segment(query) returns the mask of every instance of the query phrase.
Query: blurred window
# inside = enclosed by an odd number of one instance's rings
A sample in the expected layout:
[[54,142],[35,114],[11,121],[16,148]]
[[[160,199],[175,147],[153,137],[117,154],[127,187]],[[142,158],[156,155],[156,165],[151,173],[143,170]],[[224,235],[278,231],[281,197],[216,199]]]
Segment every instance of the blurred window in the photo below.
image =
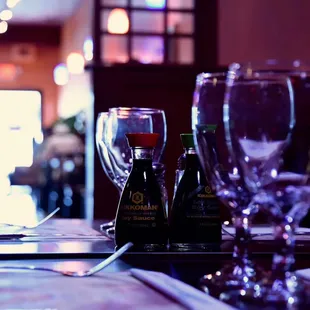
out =
[[106,65],[134,63],[161,65],[171,64],[182,65],[193,65],[195,60],[194,39],[195,34],[194,5],[194,0],[101,0],[101,31],[102,35],[101,44],[101,60]]

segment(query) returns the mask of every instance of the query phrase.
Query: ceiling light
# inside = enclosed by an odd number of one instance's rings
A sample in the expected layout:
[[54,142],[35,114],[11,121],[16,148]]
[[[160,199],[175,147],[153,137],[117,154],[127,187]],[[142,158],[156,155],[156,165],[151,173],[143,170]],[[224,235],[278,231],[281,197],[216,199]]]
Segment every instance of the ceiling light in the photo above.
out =
[[8,28],[8,23],[5,21],[1,21],[0,24],[0,34],[2,34],[6,32]]
[[8,9],[1,11],[0,14],[0,19],[4,21],[6,21],[10,20],[13,16],[13,14],[11,10],[6,10]]
[[6,4],[8,8],[12,8],[16,6],[20,1],[21,0],[7,0],[6,3]]

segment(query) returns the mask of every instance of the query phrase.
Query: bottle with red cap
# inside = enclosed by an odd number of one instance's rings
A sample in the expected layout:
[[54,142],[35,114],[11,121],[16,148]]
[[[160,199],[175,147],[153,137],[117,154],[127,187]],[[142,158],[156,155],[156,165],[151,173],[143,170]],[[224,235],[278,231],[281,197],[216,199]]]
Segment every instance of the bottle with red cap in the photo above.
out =
[[158,140],[158,134],[152,133],[130,133],[126,135],[128,143],[132,150],[133,163],[131,172],[122,193],[120,200],[116,217],[115,232],[115,242],[117,247],[121,246],[128,242],[133,242],[135,250],[144,250],[148,251],[159,250],[166,250],[168,241],[168,230],[167,215],[161,190],[152,167],[153,152]]

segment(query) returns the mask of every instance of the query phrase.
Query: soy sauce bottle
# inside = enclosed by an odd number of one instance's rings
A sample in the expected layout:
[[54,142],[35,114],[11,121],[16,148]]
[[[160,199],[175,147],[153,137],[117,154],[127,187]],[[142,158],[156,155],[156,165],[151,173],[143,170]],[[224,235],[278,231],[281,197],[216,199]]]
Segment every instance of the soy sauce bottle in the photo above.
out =
[[158,134],[135,133],[126,134],[129,145],[132,149],[133,164],[132,169],[121,196],[116,217],[115,234],[115,241],[117,248],[130,241],[134,244],[134,250],[144,250],[148,251],[159,250],[166,250],[168,241],[168,229],[167,216],[163,201],[164,201],[157,179],[153,171],[152,164],[153,152],[158,140]]
[[173,201],[169,223],[169,241],[171,250],[196,251],[203,250],[210,251],[219,249],[221,238],[221,227],[219,202],[217,198],[213,193],[206,179],[201,167],[198,156],[195,150],[193,136],[192,134],[181,134],[181,140],[186,153],[185,164],[185,171],[180,181]]

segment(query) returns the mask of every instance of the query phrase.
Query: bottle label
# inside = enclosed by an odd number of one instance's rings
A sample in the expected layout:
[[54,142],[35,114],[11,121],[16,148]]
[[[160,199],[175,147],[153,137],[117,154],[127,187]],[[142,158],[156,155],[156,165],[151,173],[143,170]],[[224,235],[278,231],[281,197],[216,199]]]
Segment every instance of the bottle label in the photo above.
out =
[[[216,196],[212,192],[211,188],[208,186],[204,186],[200,185],[196,190],[188,194],[189,203],[191,207],[187,209],[186,217],[192,219],[220,219],[219,208],[219,204]],[[207,224],[199,221],[198,225],[205,225]],[[212,222],[208,223],[212,225]]]
[[138,192],[134,192],[128,200],[128,202],[121,205],[119,210],[120,212],[120,220],[127,222],[127,225],[131,227],[156,227],[157,225],[156,220],[156,216],[160,208],[158,204],[145,203],[146,198],[141,192],[137,191]]
[[[187,180],[183,179],[183,182],[181,182],[175,197],[171,213],[170,222],[170,240],[171,244],[180,243],[196,244],[201,243],[218,243],[221,239],[221,230],[220,211],[218,198],[214,194],[210,186],[203,181],[200,184],[192,186],[195,180],[191,179]],[[199,176],[197,180],[203,180]]]

